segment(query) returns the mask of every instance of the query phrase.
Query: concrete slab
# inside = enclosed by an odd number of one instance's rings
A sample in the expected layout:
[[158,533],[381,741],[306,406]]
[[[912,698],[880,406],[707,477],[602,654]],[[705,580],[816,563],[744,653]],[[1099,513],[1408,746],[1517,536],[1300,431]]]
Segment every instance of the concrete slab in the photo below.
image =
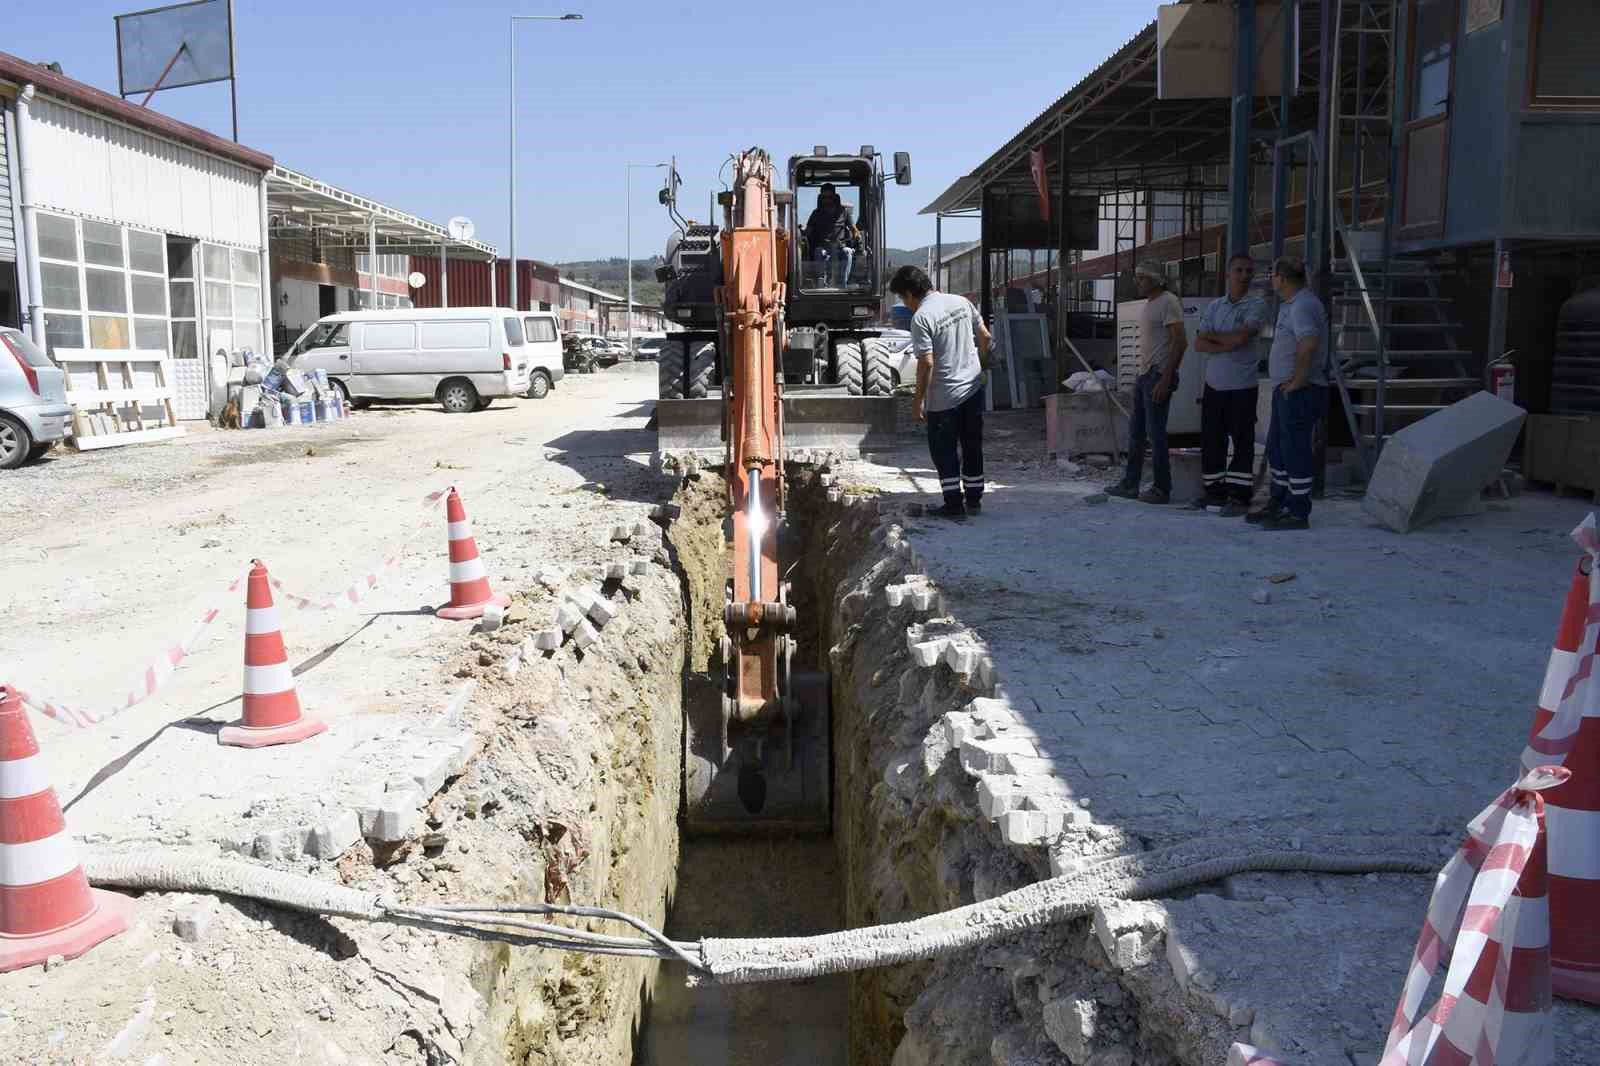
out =
[[1526,415],[1522,409],[1487,392],[1479,392],[1398,431],[1387,442],[1368,486],[1364,507],[1367,514],[1396,532],[1406,532],[1438,519],[1462,514],[1469,504],[1501,472]]

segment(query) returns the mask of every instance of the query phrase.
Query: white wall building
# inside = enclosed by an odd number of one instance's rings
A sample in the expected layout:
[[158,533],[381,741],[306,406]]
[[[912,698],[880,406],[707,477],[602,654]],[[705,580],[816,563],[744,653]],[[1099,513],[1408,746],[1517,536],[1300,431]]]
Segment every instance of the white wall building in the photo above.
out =
[[205,418],[208,392],[205,352],[217,349],[264,351],[272,332],[265,227],[265,178],[273,164],[271,157],[123,100],[42,66],[0,52],[0,323],[25,327],[46,348],[163,349],[171,354],[179,418]]

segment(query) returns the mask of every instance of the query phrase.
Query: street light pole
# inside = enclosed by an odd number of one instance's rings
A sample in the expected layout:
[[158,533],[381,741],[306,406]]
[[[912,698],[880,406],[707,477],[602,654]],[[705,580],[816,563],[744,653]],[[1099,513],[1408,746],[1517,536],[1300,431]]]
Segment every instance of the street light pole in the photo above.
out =
[[627,340],[630,357],[636,357],[634,332],[633,263],[631,248],[631,173],[634,168],[665,168],[669,164],[663,163],[626,163],[625,168],[627,177],[625,213],[626,217],[627,293]]
[[517,150],[516,85],[515,73],[516,67],[515,30],[518,22],[531,21],[582,21],[582,14],[569,13],[556,16],[511,16],[508,34],[509,52],[509,112],[510,116],[509,139],[509,283],[510,305],[513,310],[519,310],[516,247],[516,222],[517,188],[516,172]]

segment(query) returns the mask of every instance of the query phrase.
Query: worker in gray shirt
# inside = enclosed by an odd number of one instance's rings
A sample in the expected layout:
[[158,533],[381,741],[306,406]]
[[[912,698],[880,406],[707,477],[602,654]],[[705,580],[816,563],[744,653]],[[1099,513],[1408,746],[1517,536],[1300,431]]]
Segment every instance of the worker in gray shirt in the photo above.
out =
[[982,358],[990,349],[991,336],[971,302],[963,296],[935,291],[926,272],[908,264],[895,272],[888,287],[913,314],[910,331],[918,366],[914,411],[917,420],[926,419],[930,454],[940,480],[944,506],[935,513],[945,517],[959,519],[980,513],[985,486],[982,450],[982,428],[985,403]]
[[1273,284],[1280,303],[1267,364],[1273,391],[1271,421],[1267,441],[1267,458],[1271,473],[1271,497],[1265,508],[1247,514],[1246,519],[1270,530],[1303,530],[1309,528],[1313,479],[1313,432],[1327,407],[1328,393],[1326,332],[1328,320],[1324,304],[1306,286],[1307,277],[1303,260],[1283,256],[1274,265]]
[[1210,303],[1199,320],[1195,344],[1197,350],[1206,354],[1201,421],[1201,458],[1203,493],[1191,505],[1198,509],[1217,505],[1226,518],[1245,515],[1252,492],[1258,386],[1256,338],[1265,324],[1266,302],[1249,291],[1256,267],[1250,255],[1238,254],[1229,259],[1226,295]]
[[[1106,494],[1158,505],[1169,504],[1172,484],[1167,428],[1171,399],[1179,384],[1179,368],[1188,344],[1181,301],[1170,291],[1164,269],[1158,261],[1144,260],[1135,269],[1135,290],[1144,303],[1139,313],[1139,339],[1135,406],[1130,418],[1126,469],[1120,482],[1106,488]],[[1153,458],[1153,483],[1151,489],[1139,493],[1147,439]]]

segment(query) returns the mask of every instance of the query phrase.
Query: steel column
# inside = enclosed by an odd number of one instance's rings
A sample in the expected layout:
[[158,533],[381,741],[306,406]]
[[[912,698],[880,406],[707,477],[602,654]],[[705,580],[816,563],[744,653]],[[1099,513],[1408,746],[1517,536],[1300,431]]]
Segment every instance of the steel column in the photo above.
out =
[[1251,210],[1251,134],[1253,93],[1256,69],[1255,54],[1256,0],[1236,0],[1230,162],[1230,204],[1228,254],[1248,253]]
[[447,243],[442,239],[440,249],[440,307],[449,308],[448,281],[448,268]]
[[377,284],[378,270],[376,236],[376,215],[370,215],[369,220],[368,245],[369,261],[368,265],[369,281],[369,309],[376,310],[378,306],[377,297],[378,293]]

